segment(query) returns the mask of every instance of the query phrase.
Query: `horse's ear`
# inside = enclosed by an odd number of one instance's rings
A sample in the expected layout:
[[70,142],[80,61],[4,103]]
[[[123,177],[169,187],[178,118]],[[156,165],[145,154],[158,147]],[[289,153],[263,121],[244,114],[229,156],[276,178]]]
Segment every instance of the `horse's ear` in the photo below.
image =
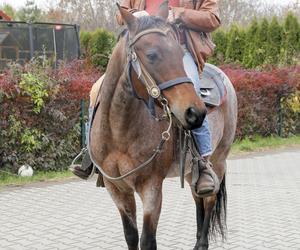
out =
[[133,34],[134,34],[137,28],[137,18],[132,14],[124,8],[119,5],[119,3],[117,3],[117,6],[119,10],[121,16],[128,28],[130,33]]
[[157,16],[158,16],[164,19],[165,20],[167,20],[169,13],[169,1],[167,0],[163,2],[162,2],[158,10]]

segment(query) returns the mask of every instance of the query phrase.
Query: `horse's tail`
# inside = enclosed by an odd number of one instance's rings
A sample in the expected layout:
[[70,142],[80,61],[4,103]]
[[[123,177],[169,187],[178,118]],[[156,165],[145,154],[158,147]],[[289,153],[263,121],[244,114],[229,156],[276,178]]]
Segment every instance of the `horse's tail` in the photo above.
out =
[[215,209],[213,209],[211,216],[209,232],[209,237],[212,238],[216,238],[217,236],[221,236],[222,240],[226,240],[227,230],[226,220],[227,212],[227,195],[225,179],[225,174],[221,183],[219,191],[217,194],[217,198],[215,206]]

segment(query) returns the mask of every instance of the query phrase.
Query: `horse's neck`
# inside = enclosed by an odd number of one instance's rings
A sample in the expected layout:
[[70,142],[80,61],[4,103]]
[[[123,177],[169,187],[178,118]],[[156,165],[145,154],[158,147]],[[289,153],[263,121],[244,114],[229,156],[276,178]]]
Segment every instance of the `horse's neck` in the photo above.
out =
[[120,41],[115,49],[107,69],[105,78],[103,84],[100,99],[100,105],[95,118],[95,122],[102,128],[100,132],[102,139],[109,136],[111,139],[116,138],[121,138],[130,131],[134,124],[138,123],[139,118],[145,111],[145,109],[141,102],[130,93],[127,88],[125,71],[126,63],[126,54],[124,48],[124,41]]

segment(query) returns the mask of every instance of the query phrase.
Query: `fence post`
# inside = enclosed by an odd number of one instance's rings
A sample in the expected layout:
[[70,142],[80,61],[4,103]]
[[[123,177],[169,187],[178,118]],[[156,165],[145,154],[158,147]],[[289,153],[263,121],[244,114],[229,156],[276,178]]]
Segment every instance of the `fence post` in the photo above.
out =
[[30,22],[28,23],[29,31],[29,40],[30,50],[30,54],[31,60],[34,56],[34,47],[33,38],[32,23]]
[[81,106],[80,119],[81,135],[81,148],[84,148],[85,144],[85,133],[86,135],[85,127],[84,118],[85,104],[85,100],[83,99],[81,99]]
[[77,47],[78,51],[78,59],[79,59],[81,55],[80,44],[80,34],[79,36],[80,32],[80,26],[76,24],[75,25],[74,27],[76,32],[74,33],[76,33],[77,45],[78,49]]
[[278,120],[277,124],[278,136],[281,137],[282,137],[282,126],[283,116],[281,104],[281,97],[279,97],[278,100]]

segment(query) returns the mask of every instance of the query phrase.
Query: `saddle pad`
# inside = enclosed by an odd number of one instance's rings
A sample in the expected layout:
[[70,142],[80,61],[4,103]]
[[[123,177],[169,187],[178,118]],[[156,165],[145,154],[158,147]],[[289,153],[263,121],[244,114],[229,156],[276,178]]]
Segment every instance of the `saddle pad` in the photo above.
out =
[[200,76],[200,83],[201,87],[200,90],[201,96],[200,96],[204,102],[207,106],[212,107],[220,106],[225,99],[227,92],[224,82],[227,77],[223,71],[217,67],[211,64],[207,63],[206,63],[203,70],[202,74]]

